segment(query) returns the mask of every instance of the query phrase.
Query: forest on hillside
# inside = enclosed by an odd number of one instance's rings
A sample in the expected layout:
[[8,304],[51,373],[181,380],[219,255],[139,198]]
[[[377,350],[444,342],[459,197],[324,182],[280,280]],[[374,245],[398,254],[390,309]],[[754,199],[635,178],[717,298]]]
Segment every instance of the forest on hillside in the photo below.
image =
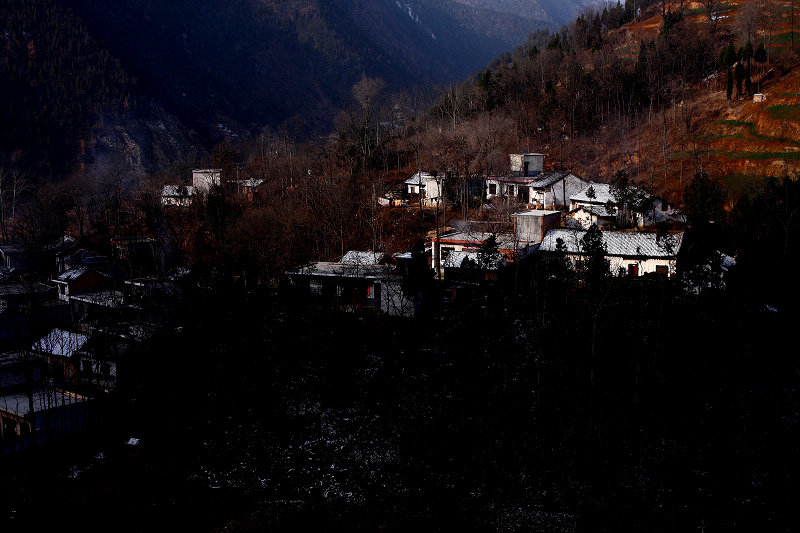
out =
[[5,103],[0,109],[0,120],[4,125],[0,134],[0,160],[5,167],[13,166],[20,171],[29,171],[39,178],[60,177],[72,170],[82,146],[88,139],[91,129],[104,113],[119,113],[136,105],[138,92],[136,80],[107,49],[101,46],[90,34],[85,25],[55,1],[33,2],[21,0],[4,0],[0,5],[0,80],[0,99]]

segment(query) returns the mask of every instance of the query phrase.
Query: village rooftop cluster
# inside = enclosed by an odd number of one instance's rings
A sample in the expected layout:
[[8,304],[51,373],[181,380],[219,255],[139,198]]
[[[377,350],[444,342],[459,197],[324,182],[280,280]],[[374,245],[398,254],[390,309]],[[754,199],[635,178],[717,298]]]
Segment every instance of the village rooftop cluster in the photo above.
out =
[[[393,317],[413,318],[423,304],[420,292],[407,281],[422,264],[423,276],[446,291],[450,298],[461,298],[477,287],[489,291],[505,269],[544,254],[564,254],[572,268],[581,269],[587,254],[582,240],[589,228],[602,228],[603,247],[612,275],[673,277],[683,238],[682,231],[654,231],[657,225],[681,226],[682,216],[667,202],[632,186],[632,194],[640,199],[638,211],[627,213],[608,184],[590,183],[567,171],[544,171],[544,153],[511,154],[509,174],[472,179],[470,188],[484,195],[485,207],[510,206],[509,223],[493,226],[487,222],[451,220],[445,228],[438,225],[421,248],[389,255],[380,251],[349,251],[337,261],[308,263],[285,272],[287,292],[294,301],[343,312],[371,312]],[[112,239],[110,258],[80,246],[76,238],[66,235],[43,250],[53,274],[44,282],[26,274],[30,259],[21,245],[0,245],[2,265],[0,288],[0,379],[0,441],[7,452],[85,428],[92,399],[113,391],[123,377],[128,350],[180,316],[184,292],[201,283],[184,267],[159,275],[157,241],[145,236]],[[445,206],[447,173],[419,172],[405,181],[403,193],[376,198],[377,205],[402,209],[412,205],[437,212]],[[194,169],[192,185],[165,185],[162,190],[161,205],[172,210],[185,208],[222,184],[220,169]],[[234,193],[249,201],[259,194],[260,180],[246,180],[227,183]],[[630,218],[630,231],[612,231],[623,214]],[[39,339],[29,345],[23,340]]]

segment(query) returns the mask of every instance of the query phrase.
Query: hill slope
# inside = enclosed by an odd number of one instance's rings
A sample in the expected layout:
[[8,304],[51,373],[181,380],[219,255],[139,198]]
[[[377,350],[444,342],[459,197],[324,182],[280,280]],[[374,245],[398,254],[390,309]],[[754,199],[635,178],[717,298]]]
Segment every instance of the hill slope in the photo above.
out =
[[448,1],[417,0],[356,2],[343,0],[282,2],[270,0],[174,0],[170,2],[135,0],[122,4],[100,0],[60,0],[81,15],[92,30],[136,75],[143,86],[186,122],[212,136],[217,123],[227,123],[233,131],[273,126],[296,117],[311,131],[325,131],[331,123],[332,111],[349,99],[350,87],[364,74],[385,79],[390,89],[403,89],[422,82],[441,82],[459,79],[525,39],[526,34],[545,23],[473,8]]
[[[198,144],[198,139],[141,90],[137,79],[115,56],[94,39],[84,24],[53,0],[0,0],[0,102],[0,121],[4,126],[0,131],[0,167],[15,167],[31,174],[34,179],[63,174],[78,163],[93,163],[111,153],[120,152],[128,159],[133,169],[148,170],[165,167]],[[109,140],[104,148],[95,145],[94,138],[98,134]]]

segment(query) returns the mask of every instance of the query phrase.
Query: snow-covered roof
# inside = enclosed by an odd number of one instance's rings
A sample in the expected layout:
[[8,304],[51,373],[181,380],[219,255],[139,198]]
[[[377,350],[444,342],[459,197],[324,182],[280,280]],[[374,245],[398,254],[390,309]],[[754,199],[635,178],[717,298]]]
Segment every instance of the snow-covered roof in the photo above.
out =
[[[602,233],[602,237],[607,249],[607,256],[663,258],[674,258],[680,248],[683,237],[683,232],[663,235],[647,232],[615,232],[607,231]],[[581,240],[587,231],[561,228],[548,231],[541,243],[540,251],[556,252],[557,239],[561,239],[566,247],[567,253],[578,254],[582,253]]]
[[560,211],[550,210],[529,210],[521,212],[511,214],[511,217],[527,216],[542,217],[550,215],[559,214],[560,216],[561,212]]
[[368,279],[376,279],[385,277],[393,269],[384,265],[357,265],[345,264],[337,262],[315,262],[287,272],[288,275],[318,276],[321,277],[348,277]]
[[[411,259],[412,257],[412,251],[405,251],[407,252],[396,253],[393,257],[397,259]],[[431,247],[433,246],[426,246],[424,250],[424,253],[431,253],[433,248]]]
[[723,271],[727,272],[736,265],[736,259],[728,255],[720,253],[721,259],[720,267]]
[[191,273],[191,269],[184,267],[176,267],[168,272],[167,279],[171,281],[178,281],[182,279]]
[[455,231],[441,236],[440,237],[440,243],[468,244],[478,246],[486,242],[491,236],[495,236],[495,241],[499,249],[509,248],[513,248],[514,242],[514,235],[508,234],[496,234],[484,232],[470,232]]
[[193,186],[175,185],[164,185],[162,192],[162,197],[192,197],[195,193],[195,189]]
[[[603,204],[610,202],[616,203],[616,199],[612,193],[610,184],[592,183],[591,184],[572,196],[570,196],[570,200],[576,202]],[[595,198],[590,198],[587,194],[590,188],[594,190]]]
[[354,265],[375,265],[379,264],[384,255],[380,252],[360,251],[349,251],[341,258],[340,263]]
[[564,179],[571,174],[555,171],[550,171],[542,174],[537,175],[530,185],[535,188],[545,188]]
[[30,409],[32,403],[34,412],[40,412],[55,407],[73,404],[87,400],[85,397],[71,393],[65,393],[54,389],[44,390],[39,389],[33,392],[30,398],[26,392],[5,395],[0,397],[0,409],[7,412],[14,413],[19,416],[26,416],[30,414]]
[[256,188],[262,184],[266,181],[262,179],[249,179],[247,180],[237,180],[236,183],[242,187],[251,188]]
[[607,209],[606,205],[586,205],[578,207],[575,211],[582,210],[593,215],[600,217],[612,217],[616,216],[616,213]]
[[70,357],[84,345],[89,338],[83,334],[66,331],[59,328],[54,328],[49,334],[33,344],[32,350],[64,357]]
[[64,282],[68,282],[73,281],[77,279],[84,274],[89,271],[86,267],[74,267],[60,274],[56,279],[56,281]]
[[92,293],[70,296],[71,300],[79,301],[92,304],[111,308],[115,308],[121,306],[123,302],[123,293],[120,291],[107,290]]
[[54,241],[45,247],[46,250],[53,253],[58,254],[64,253],[74,247],[77,243],[77,239],[69,235],[64,235],[64,236]]
[[[442,263],[442,268],[460,268],[463,266],[463,262],[467,259],[475,264],[476,266],[480,264],[480,254],[477,252],[450,252]],[[497,270],[500,265],[505,265],[506,261],[506,256],[503,254],[497,253],[494,261],[489,262],[486,266],[486,270]]]
[[414,174],[414,175],[403,182],[406,184],[416,185],[420,185],[422,180],[434,180],[437,178],[430,173],[424,172]]

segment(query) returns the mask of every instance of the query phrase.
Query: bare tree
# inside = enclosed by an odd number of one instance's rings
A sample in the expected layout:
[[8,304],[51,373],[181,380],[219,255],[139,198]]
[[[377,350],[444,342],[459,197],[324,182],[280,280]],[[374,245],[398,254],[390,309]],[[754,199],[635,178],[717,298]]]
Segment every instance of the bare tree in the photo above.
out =
[[739,13],[735,26],[742,42],[753,41],[755,38],[763,17],[761,4],[760,0],[755,0],[744,3]]
[[17,207],[21,197],[30,190],[30,183],[21,171],[15,169],[10,172],[9,187],[11,219],[11,229],[10,233],[11,241],[14,242],[16,238],[15,232],[16,228]]
[[777,0],[763,0],[764,18],[767,28],[768,39],[766,47],[767,53],[767,65],[770,61],[771,39],[776,25],[780,23],[780,19],[782,15],[779,4],[778,4]]

